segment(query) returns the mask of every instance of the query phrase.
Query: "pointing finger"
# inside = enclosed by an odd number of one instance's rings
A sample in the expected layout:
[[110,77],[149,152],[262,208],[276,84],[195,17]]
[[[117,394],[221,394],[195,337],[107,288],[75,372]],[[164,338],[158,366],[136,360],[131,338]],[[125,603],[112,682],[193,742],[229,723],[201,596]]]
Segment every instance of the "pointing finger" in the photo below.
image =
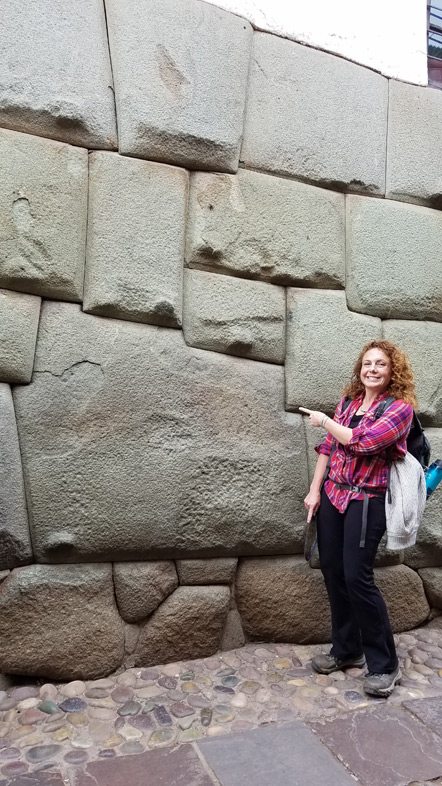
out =
[[310,410],[302,407],[299,407],[299,411],[303,412],[310,415],[313,411]]

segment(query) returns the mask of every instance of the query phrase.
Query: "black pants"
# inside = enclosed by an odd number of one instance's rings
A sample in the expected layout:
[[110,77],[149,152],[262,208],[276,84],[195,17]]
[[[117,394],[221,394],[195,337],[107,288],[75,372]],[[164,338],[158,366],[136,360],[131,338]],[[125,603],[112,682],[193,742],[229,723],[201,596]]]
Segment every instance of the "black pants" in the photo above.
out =
[[373,566],[377,548],[386,529],[384,499],[369,498],[367,530],[365,547],[359,547],[362,519],[362,501],[352,500],[343,515],[331,503],[323,489],[317,522],[320,563],[330,601],[332,621],[332,645],[331,654],[340,659],[359,656],[365,652],[369,673],[391,673],[397,668],[397,658],[393,636],[384,600],[374,581]]

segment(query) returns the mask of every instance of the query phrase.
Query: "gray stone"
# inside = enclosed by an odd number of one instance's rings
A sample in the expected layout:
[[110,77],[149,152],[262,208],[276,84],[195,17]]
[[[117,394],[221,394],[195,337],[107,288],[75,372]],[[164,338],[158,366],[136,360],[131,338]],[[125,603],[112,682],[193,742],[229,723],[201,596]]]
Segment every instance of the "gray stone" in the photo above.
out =
[[180,584],[191,585],[230,584],[234,581],[237,565],[237,558],[215,558],[213,559],[202,559],[180,560],[176,563]]
[[404,565],[375,568],[375,582],[384,597],[393,631],[397,633],[414,628],[427,620],[430,610],[421,579],[415,571]]
[[[416,545],[405,550],[404,563],[416,570],[421,568],[442,567],[442,542],[441,538],[442,516],[442,488],[440,485],[427,501],[422,521],[418,531]],[[442,429],[429,428],[424,431],[431,445],[431,460],[442,457]],[[417,389],[420,393],[421,386]]]
[[0,289],[0,330],[1,334],[0,355],[0,382],[26,383],[30,382],[32,374],[41,300],[40,298],[30,295],[19,294],[11,291]]
[[223,171],[235,171],[238,165],[252,33],[249,23],[239,17],[227,13],[211,5],[193,0],[150,0],[147,4],[134,0],[108,0],[106,5],[113,70],[115,81],[120,153],[178,164],[191,168],[212,169]]
[[183,255],[184,251],[184,230],[187,198],[188,174],[182,169],[123,157],[112,153],[95,152],[90,157],[90,174],[87,253],[84,300],[84,310],[105,316],[176,327],[181,325]]
[[[384,338],[392,341],[407,353],[413,369],[419,401],[418,413],[425,425],[442,426],[442,391],[440,370],[442,366],[442,324],[425,321],[397,320],[388,320],[383,322],[382,329]],[[440,457],[434,451],[433,457]]]
[[335,291],[314,291],[306,289],[289,289],[287,304],[286,406],[292,411],[301,406],[311,409],[333,413],[341,397],[344,385],[349,381],[352,369],[362,347],[368,341],[381,337],[381,323],[379,319],[350,312],[347,308],[344,293]]
[[430,605],[435,608],[442,609],[442,567],[435,567],[431,568],[425,568],[418,570],[418,572],[422,580],[427,598]]
[[[21,459],[13,401],[10,388],[5,384],[0,384],[0,545],[0,570],[4,571],[31,562],[33,558],[29,528]],[[1,586],[6,586],[7,582]]]
[[253,639],[302,643],[316,643],[329,641],[331,636],[331,624],[328,598],[322,575],[319,571],[311,570],[301,555],[280,557],[246,558],[241,560],[238,569],[236,587],[236,599],[244,630],[247,636]]
[[245,645],[245,637],[239,612],[235,609],[231,609],[228,613],[225,627],[223,633],[220,648],[223,651],[227,651],[242,647]]
[[33,565],[14,570],[2,587],[0,598],[0,636],[2,643],[0,654],[0,669],[12,674],[46,677],[59,680],[93,679],[114,671],[122,662],[124,651],[122,624],[115,604],[111,565]]
[[390,79],[389,85],[388,137],[387,156],[386,195],[391,198],[414,202],[428,201],[440,206],[442,194],[441,153],[442,137],[441,133],[442,111],[442,95],[439,90],[413,85]]
[[344,196],[331,191],[257,172],[240,169],[236,176],[213,173],[192,173],[190,183],[189,218],[186,257],[188,266],[213,271],[217,270],[248,278],[257,278],[277,284],[340,288],[344,286]]
[[228,611],[230,596],[229,588],[225,586],[214,586],[194,587],[182,586],[169,596],[146,623],[141,633],[136,652],[136,664],[146,666],[153,664],[212,656],[219,648]]
[[257,281],[250,281],[194,270],[186,270],[184,277],[184,303],[183,324],[184,336],[187,344],[204,349],[247,357],[253,359],[282,364],[285,356],[285,292],[284,288]]
[[10,289],[23,291],[49,298],[78,301],[82,299],[86,232],[88,161],[87,150],[28,135],[0,129],[0,159],[3,163],[0,187],[0,286]]
[[114,100],[103,3],[99,0],[78,0],[73,5],[62,0],[35,0],[24,5],[16,0],[5,0],[2,4],[2,22],[0,30],[0,50],[3,56],[0,65],[0,125],[20,131],[61,140],[91,148],[115,148],[117,144]]
[[137,562],[115,563],[113,567],[114,575],[115,592],[120,615],[128,622],[138,622],[151,614],[178,585],[177,571],[173,562]]
[[348,195],[346,202],[347,218],[346,222],[347,232],[346,290],[348,306],[351,310],[388,319],[394,318],[442,321],[442,280],[440,274],[440,250],[442,243],[442,228],[439,211],[389,200],[378,200]]
[[33,385],[16,387],[14,393],[22,453],[32,510],[33,539],[36,558],[42,561],[70,561],[164,559],[289,552],[302,548],[306,478],[305,443],[300,416],[283,412],[283,368],[186,347],[181,332],[84,314],[77,305],[46,301],[42,308]]
[[250,75],[244,137],[241,158],[247,166],[328,184],[360,192],[385,193],[385,143],[387,128],[388,85],[385,78],[341,58],[266,33],[255,33],[254,38],[254,49]]

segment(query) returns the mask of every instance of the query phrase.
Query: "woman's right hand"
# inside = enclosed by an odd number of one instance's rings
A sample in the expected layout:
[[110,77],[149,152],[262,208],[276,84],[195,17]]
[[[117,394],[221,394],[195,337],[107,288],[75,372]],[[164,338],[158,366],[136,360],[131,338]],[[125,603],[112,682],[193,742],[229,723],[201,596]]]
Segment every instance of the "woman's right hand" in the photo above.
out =
[[316,491],[311,489],[304,500],[304,504],[308,512],[307,523],[310,523],[311,519],[316,513],[320,505],[320,491],[318,490]]

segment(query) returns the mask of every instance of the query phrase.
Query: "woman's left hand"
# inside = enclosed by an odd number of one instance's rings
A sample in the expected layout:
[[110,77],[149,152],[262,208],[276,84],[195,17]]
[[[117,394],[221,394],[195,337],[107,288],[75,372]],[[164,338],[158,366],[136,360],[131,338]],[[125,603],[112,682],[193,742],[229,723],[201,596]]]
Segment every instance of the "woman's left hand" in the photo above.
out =
[[315,427],[319,427],[323,425],[322,421],[323,421],[326,416],[325,413],[318,411],[313,411],[299,406],[299,411],[304,413],[308,415],[310,420],[311,425]]

